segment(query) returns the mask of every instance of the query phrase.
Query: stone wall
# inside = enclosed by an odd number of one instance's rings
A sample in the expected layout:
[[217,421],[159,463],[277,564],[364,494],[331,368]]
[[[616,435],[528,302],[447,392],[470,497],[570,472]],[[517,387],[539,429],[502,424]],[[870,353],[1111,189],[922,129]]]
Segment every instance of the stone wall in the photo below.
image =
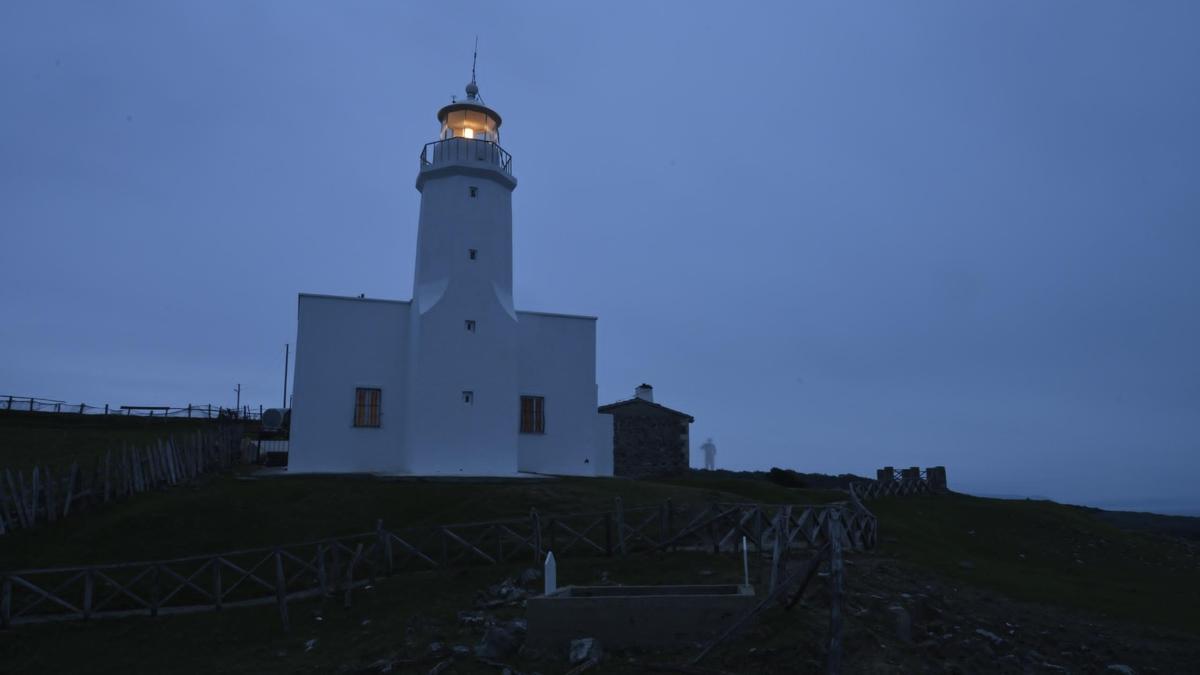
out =
[[613,440],[614,450],[613,475],[638,478],[680,475],[686,471],[689,464],[688,419],[667,415],[650,416],[613,414],[614,430]]

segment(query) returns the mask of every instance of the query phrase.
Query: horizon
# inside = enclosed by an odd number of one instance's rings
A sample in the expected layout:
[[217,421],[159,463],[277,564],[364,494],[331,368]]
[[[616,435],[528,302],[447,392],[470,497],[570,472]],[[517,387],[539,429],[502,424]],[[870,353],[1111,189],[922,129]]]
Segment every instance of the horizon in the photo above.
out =
[[311,293],[405,300],[411,296],[418,196],[412,185],[421,146],[436,137],[435,112],[470,79],[472,36],[479,32],[479,84],[483,98],[503,116],[502,145],[514,155],[514,291],[519,309],[596,315],[600,404],[628,398],[640,382],[654,384],[657,402],[693,415],[692,466],[704,437],[716,440],[718,469],[873,474],[879,466],[945,465],[951,489],[970,493],[1043,495],[1065,504],[1153,504],[1200,513],[1191,478],[1200,468],[1200,268],[1200,196],[1193,188],[1200,171],[1200,44],[1191,37],[1200,5],[940,3],[902,8],[879,2],[855,8],[778,4],[773,22],[736,8],[502,8],[468,2],[461,37],[438,36],[440,9],[378,3],[338,9],[308,3],[189,7],[71,3],[0,7],[0,74],[8,112],[0,121],[0,393],[100,404],[232,404],[238,382],[244,404],[274,406],[281,398],[284,343],[295,349],[297,295]]

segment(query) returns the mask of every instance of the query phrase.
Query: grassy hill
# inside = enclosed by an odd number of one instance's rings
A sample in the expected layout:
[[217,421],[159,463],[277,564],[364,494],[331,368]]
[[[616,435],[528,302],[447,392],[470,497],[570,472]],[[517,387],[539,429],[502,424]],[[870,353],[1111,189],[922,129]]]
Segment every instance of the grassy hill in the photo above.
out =
[[568,513],[611,508],[619,495],[627,506],[663,503],[668,497],[679,503],[722,501],[756,501],[772,503],[822,503],[846,498],[844,492],[792,489],[750,479],[712,481],[703,475],[664,483],[621,479],[539,478],[495,480],[377,478],[369,476],[285,476],[256,479],[245,476],[214,476],[201,485],[148,494],[43,528],[6,534],[0,551],[0,570],[163,558],[317,539],[337,535],[371,531],[380,517],[389,528],[480,521],[527,515],[532,507],[544,513]]
[[952,495],[884,499],[868,504],[880,519],[881,553],[962,582],[995,590],[1017,599],[1072,607],[1129,621],[1168,626],[1200,634],[1200,560],[1196,544],[1147,533],[1120,529],[1097,511],[1037,500],[1001,500]]
[[[922,671],[946,659],[959,659],[962,672],[1005,671],[988,651],[962,655],[980,625],[997,632],[1019,622],[1046,659],[1088,670],[1104,663],[1044,645],[1094,640],[1092,655],[1109,643],[1105,658],[1136,652],[1163,672],[1177,672],[1200,633],[1200,561],[1196,541],[1130,528],[1163,527],[1161,523],[1043,501],[989,499],[952,495],[880,499],[867,504],[880,518],[880,550],[851,556],[846,572],[850,591],[846,672]],[[761,474],[694,472],[666,481],[557,478],[494,480],[389,479],[364,476],[219,476],[195,486],[152,494],[30,532],[17,532],[0,539],[0,569],[9,569],[161,558],[304,540],[370,530],[378,517],[391,527],[474,521],[525,515],[534,507],[545,513],[608,509],[619,495],[626,505],[728,501],[816,503],[845,499],[840,491],[783,487]],[[471,608],[481,589],[519,571],[517,565],[455,569],[400,575],[357,593],[349,610],[335,600],[294,603],[291,634],[283,635],[273,608],[245,609],[189,616],[21,627],[0,648],[0,672],[379,672],[379,663],[395,661],[393,672],[426,672],[441,658],[427,653],[429,643],[474,644],[480,631],[458,624],[457,612]],[[795,672],[818,667],[827,611],[819,584],[807,607],[791,613],[774,612],[713,657],[735,673],[751,654],[754,672]],[[560,572],[562,583],[709,583],[736,580],[740,564],[736,557],[683,552],[622,558],[569,558]],[[963,630],[962,635],[931,649],[892,638],[891,604],[914,602],[913,621],[929,622],[931,603],[956,614],[929,632]],[[644,673],[646,662],[683,661],[686,651],[607,660],[599,673]],[[531,655],[520,661],[523,670],[558,671],[562,658]],[[456,673],[495,672],[490,666],[469,660],[455,664]],[[1171,520],[1169,531],[1187,533],[1195,523]],[[519,607],[496,610],[499,619],[521,616]],[[1143,644],[1141,635],[1168,636]]]
[[144,445],[175,434],[181,435],[212,425],[213,421],[184,418],[157,418],[134,416],[117,416],[62,414],[40,412],[0,411],[0,469],[29,471],[34,465],[55,468],[69,466],[72,461],[84,461],[110,450],[119,450],[125,445],[135,446]]

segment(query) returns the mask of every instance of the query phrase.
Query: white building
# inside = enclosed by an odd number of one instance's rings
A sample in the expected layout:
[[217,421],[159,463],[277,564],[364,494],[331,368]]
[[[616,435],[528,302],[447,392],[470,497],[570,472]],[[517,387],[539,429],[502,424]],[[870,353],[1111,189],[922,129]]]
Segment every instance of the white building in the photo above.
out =
[[597,412],[595,317],[519,311],[514,308],[511,199],[517,183],[511,171],[511,156],[499,146],[500,115],[482,103],[474,80],[467,87],[467,100],[444,106],[438,113],[440,139],[424,146],[415,184],[421,194],[413,300],[398,301],[300,294],[299,301],[289,472],[372,472],[455,475],[512,475],[522,472],[581,475],[612,475],[612,418]]

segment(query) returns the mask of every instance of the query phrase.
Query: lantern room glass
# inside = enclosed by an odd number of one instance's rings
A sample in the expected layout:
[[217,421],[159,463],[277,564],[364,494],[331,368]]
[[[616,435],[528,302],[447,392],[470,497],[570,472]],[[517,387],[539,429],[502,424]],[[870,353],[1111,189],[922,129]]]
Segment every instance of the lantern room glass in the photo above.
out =
[[499,141],[497,120],[483,111],[475,110],[457,110],[447,113],[442,125],[440,138],[443,140],[453,138],[463,138],[488,141],[498,143]]

